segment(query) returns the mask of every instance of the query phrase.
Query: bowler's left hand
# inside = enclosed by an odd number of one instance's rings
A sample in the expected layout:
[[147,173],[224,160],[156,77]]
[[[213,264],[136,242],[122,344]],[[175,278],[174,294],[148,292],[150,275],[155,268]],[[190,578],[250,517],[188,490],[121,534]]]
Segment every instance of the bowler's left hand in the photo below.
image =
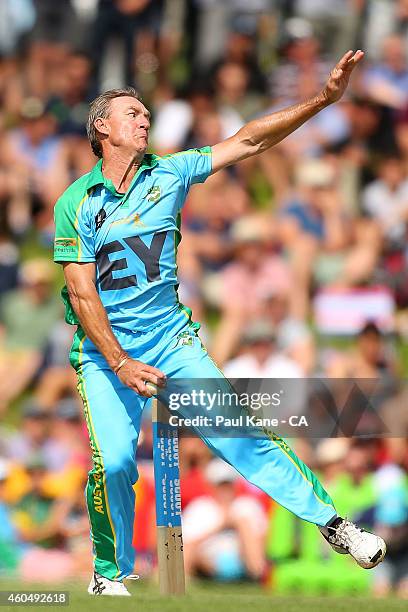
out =
[[364,56],[364,52],[360,50],[354,52],[351,50],[345,54],[331,72],[325,87],[322,93],[328,104],[336,102],[342,97],[348,85],[351,74],[355,67],[360,63]]

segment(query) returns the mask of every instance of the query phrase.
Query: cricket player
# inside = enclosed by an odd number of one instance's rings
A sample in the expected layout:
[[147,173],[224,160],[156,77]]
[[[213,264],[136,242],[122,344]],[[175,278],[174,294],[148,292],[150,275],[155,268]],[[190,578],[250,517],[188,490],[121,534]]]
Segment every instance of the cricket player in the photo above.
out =
[[[191,185],[204,182],[209,175],[249,157],[261,153],[279,142],[324,108],[340,99],[346,89],[351,73],[364,56],[363,51],[348,51],[332,71],[323,90],[313,98],[278,112],[249,122],[233,136],[214,146],[190,150],[162,157],[147,153],[150,115],[133,88],[106,91],[91,103],[87,129],[90,144],[99,161],[91,171],[74,182],[59,199],[55,207],[55,261],[63,265],[66,284],[62,293],[66,308],[66,320],[77,327],[70,355],[71,364],[76,370],[89,433],[93,462],[86,489],[94,557],[94,573],[87,592],[98,595],[130,595],[123,581],[130,576],[134,566],[132,540],[135,502],[133,486],[137,480],[136,451],[142,412],[154,392],[151,385],[163,388],[167,379],[220,378],[222,374],[208,355],[199,338],[189,310],[178,301],[176,255],[180,234],[180,214]],[[352,555],[360,567],[373,568],[384,558],[386,546],[380,537],[364,531],[337,515],[333,501],[313,474],[280,438],[204,438],[206,442],[216,454],[236,468],[239,473],[297,516],[318,526],[323,535],[337,552]]]

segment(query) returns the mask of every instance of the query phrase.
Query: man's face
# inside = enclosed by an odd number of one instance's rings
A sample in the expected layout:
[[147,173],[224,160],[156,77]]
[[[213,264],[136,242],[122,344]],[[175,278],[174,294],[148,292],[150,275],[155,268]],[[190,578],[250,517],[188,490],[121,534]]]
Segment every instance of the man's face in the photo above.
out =
[[150,113],[140,101],[132,97],[125,96],[113,99],[110,104],[110,116],[106,119],[96,119],[95,126],[102,135],[102,139],[106,138],[113,147],[118,147],[132,155],[139,154],[144,154],[147,149],[150,124]]

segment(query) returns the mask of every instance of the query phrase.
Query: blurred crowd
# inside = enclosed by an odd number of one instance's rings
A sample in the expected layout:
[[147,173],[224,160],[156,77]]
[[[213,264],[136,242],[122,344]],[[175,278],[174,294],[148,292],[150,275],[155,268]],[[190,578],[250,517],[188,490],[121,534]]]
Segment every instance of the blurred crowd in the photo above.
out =
[[[232,469],[214,459],[198,439],[185,437],[180,440],[186,565],[187,573],[222,580],[260,580],[275,592],[373,592],[380,596],[393,592],[408,598],[408,391],[403,379],[408,371],[408,6],[407,0],[123,0],[1,0],[0,5],[0,574],[50,581],[89,576],[92,561],[83,488],[90,465],[90,452],[73,370],[66,363],[73,330],[64,323],[60,298],[61,270],[52,263],[53,205],[64,189],[96,163],[84,133],[89,103],[102,90],[126,84],[136,85],[152,113],[151,148],[159,154],[213,144],[235,133],[246,121],[314,95],[324,83],[333,64],[349,48],[366,50],[366,57],[343,101],[325,110],[272,150],[212,176],[203,185],[192,189],[184,213],[182,240],[178,253],[181,301],[193,309],[193,318],[202,322],[201,335],[215,361],[233,378],[292,378],[315,377],[377,379],[381,389],[378,414],[400,437],[292,441],[298,453],[319,473],[343,513],[384,534],[389,550],[387,561],[369,575],[354,568],[349,559],[331,554],[314,527],[300,522],[240,479]],[[135,543],[138,553],[136,571],[147,576],[155,572],[154,490],[151,457],[151,436],[146,418],[141,438]]]

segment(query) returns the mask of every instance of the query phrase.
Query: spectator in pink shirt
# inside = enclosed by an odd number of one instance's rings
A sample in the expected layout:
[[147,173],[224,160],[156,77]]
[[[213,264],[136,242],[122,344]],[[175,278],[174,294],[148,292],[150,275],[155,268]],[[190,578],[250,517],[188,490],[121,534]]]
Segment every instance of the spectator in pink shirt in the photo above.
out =
[[281,255],[276,253],[270,246],[269,242],[272,228],[269,227],[269,220],[261,216],[253,215],[244,217],[235,222],[232,228],[231,235],[235,250],[235,257],[233,262],[226,266],[220,276],[221,285],[221,307],[222,315],[212,349],[212,353],[217,361],[222,363],[229,358],[239,339],[240,331],[245,323],[252,320],[261,314],[264,295],[268,295],[272,286],[277,294],[288,295],[292,288],[290,268]]

